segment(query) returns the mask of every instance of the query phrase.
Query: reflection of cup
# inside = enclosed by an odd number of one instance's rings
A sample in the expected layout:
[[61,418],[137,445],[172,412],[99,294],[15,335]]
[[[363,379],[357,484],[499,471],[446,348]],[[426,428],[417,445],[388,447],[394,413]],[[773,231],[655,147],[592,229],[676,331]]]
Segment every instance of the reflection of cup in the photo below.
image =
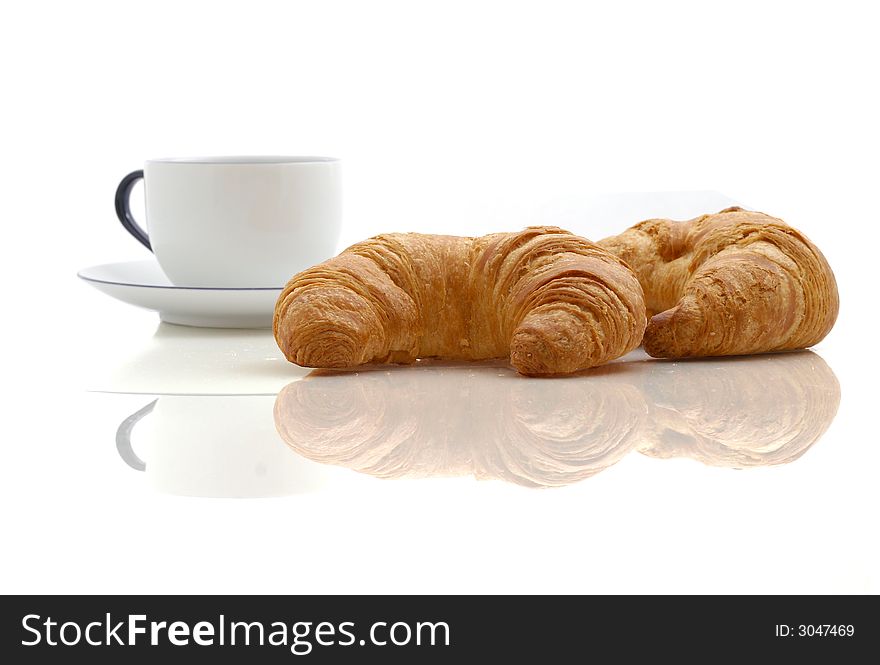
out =
[[643,435],[639,450],[646,455],[663,458],[689,457],[709,465],[738,468],[784,464],[795,461],[820,438],[835,417],[840,399],[840,386],[834,374],[821,357],[809,350],[789,353],[693,361],[641,363],[645,366],[641,388],[650,407],[650,426]]
[[[314,490],[320,486],[326,470],[319,465],[292,453],[279,439],[272,422],[273,396],[197,396],[165,395],[152,402],[122,423],[117,434],[117,446],[122,457],[130,466],[145,471],[152,485],[160,492],[179,495],[219,497],[251,497],[288,495]],[[134,434],[136,447],[142,453],[136,453],[131,444]]]
[[594,372],[588,380],[568,379],[549,380],[519,376],[507,366],[482,364],[460,367],[420,362],[418,366],[373,371],[318,373],[290,384],[278,396],[275,407],[276,429],[296,452],[317,461],[346,466],[371,475],[388,478],[471,475],[481,478],[499,478],[527,486],[546,487],[566,485],[592,475],[617,462],[632,448],[646,411],[637,390],[616,375],[621,365]]
[[[208,158],[148,160],[143,171],[135,171],[124,178],[117,189],[116,210],[121,223],[136,239],[154,252],[161,267],[173,284],[186,287],[281,287],[296,272],[324,260],[334,253],[341,222],[341,182],[339,160],[323,157],[218,157]],[[132,187],[142,177],[145,182],[146,220],[149,235],[133,220],[128,201]]]

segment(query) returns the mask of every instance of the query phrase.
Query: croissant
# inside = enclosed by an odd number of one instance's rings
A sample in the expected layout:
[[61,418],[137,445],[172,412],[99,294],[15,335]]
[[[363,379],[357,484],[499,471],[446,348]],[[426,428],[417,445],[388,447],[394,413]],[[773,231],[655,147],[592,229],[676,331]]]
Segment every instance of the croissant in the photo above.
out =
[[636,277],[622,261],[598,245],[556,227],[530,227],[520,232],[491,234],[477,238],[409,233],[380,235],[354,245],[332,259],[295,275],[282,290],[275,308],[273,327],[276,341],[287,359],[303,367],[344,368],[370,363],[410,363],[419,358],[435,357],[450,360],[476,360],[508,357],[518,372],[530,375],[568,373],[598,365],[625,354],[639,345],[646,323],[644,297]]
[[621,258],[634,270],[644,290],[650,320],[643,341],[646,352],[655,357],[675,358],[748,354],[806,348],[819,342],[830,331],[837,317],[839,302],[835,278],[823,254],[801,232],[766,214],[733,207],[681,223],[659,218],[643,221],[619,235],[603,240],[598,243]]

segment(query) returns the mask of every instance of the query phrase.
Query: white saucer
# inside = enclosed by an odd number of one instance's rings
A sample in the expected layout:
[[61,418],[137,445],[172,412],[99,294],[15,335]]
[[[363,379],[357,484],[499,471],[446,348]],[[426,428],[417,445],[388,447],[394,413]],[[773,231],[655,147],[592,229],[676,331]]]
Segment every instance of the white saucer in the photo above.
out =
[[172,285],[155,260],[145,260],[98,265],[81,270],[77,276],[99,290],[126,303],[158,312],[161,320],[171,323],[190,326],[220,328],[271,328],[275,303],[282,288],[269,288],[180,287]]

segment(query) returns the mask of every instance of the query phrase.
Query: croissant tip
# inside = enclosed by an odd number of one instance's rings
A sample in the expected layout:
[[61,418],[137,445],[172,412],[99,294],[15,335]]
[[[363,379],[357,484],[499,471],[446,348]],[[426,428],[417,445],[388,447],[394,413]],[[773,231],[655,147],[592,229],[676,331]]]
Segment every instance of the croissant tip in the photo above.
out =
[[694,355],[696,340],[700,339],[700,318],[697,312],[686,307],[681,303],[675,307],[656,314],[649,321],[643,339],[643,347],[646,353],[652,357],[659,358],[668,358],[683,357]]

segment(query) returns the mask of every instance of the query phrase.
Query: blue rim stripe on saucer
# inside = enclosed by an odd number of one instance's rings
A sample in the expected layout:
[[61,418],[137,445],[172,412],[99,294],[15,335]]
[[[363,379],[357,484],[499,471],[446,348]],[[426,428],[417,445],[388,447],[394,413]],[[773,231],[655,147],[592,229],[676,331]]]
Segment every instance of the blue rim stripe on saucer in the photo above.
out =
[[284,288],[283,286],[275,287],[195,287],[168,285],[142,284],[136,284],[128,282],[120,282],[100,279],[84,276],[81,271],[77,273],[77,277],[85,281],[104,284],[129,287],[178,290],[220,291],[280,291]]

